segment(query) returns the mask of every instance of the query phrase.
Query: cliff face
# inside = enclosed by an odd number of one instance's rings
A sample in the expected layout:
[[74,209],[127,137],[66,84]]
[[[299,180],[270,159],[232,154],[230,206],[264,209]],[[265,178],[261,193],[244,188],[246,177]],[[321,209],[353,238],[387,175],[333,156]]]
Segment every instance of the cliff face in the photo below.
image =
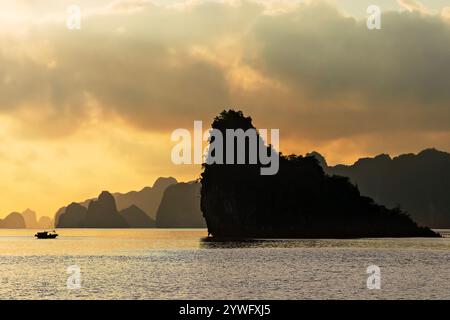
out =
[[133,205],[128,208],[124,209],[120,211],[120,215],[123,217],[130,228],[152,228],[156,227],[156,223],[155,220],[151,219],[145,212],[138,207],[134,205]]
[[[258,238],[337,238],[360,237],[396,237],[439,236],[429,229],[418,227],[409,217],[397,209],[391,210],[377,204],[370,198],[361,196],[357,187],[350,183],[348,178],[326,175],[316,159],[312,157],[290,156],[281,156],[278,174],[271,176],[260,175],[260,165],[235,165],[205,164],[201,179],[201,209],[206,220],[209,233],[215,237]],[[212,127],[219,130],[253,127],[251,119],[233,111],[224,112],[214,120]]]
[[156,223],[158,228],[202,228],[206,226],[200,208],[200,184],[196,182],[192,182],[190,183],[179,183],[168,187],[164,193],[163,198],[157,212],[157,216]]
[[128,227],[128,226],[125,220],[118,212],[116,205],[115,200],[111,193],[103,191],[98,198],[98,200],[92,200],[89,204],[83,226],[87,228],[124,228]]
[[79,228],[84,226],[84,221],[86,217],[87,212],[87,208],[77,203],[71,203],[64,212],[60,214],[58,221],[56,225],[57,228]]

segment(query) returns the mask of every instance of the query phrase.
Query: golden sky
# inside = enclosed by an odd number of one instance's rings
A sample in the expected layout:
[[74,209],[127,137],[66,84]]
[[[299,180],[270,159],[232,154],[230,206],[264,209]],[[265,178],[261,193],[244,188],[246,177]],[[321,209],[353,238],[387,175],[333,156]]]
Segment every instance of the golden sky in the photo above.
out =
[[[192,128],[193,120],[203,120],[206,126],[223,109],[233,107],[251,115],[258,128],[280,128],[282,153],[304,153],[316,150],[324,155],[329,163],[351,163],[360,157],[386,153],[393,155],[434,147],[450,152],[450,2],[442,0],[431,0],[421,3],[415,0],[343,1],[186,0],[158,1],[144,0],[44,1],[28,0],[8,1],[0,0],[0,187],[1,191],[0,216],[30,207],[40,215],[52,216],[58,208],[71,202],[96,196],[102,190],[127,192],[151,185],[158,176],[173,176],[182,181],[196,179],[201,169],[197,166],[176,166],[170,163],[171,132],[178,128]],[[381,30],[368,30],[366,26],[366,7],[376,3],[383,9]],[[75,2],[82,10],[81,30],[68,30],[66,26],[67,7]]]

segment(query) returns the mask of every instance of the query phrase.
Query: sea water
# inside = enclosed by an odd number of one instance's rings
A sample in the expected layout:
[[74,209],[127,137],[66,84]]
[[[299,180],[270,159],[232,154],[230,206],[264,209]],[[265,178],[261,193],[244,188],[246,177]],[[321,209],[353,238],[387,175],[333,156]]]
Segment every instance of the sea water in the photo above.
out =
[[[58,229],[60,236],[55,240],[34,239],[35,230],[0,230],[0,299],[7,299],[450,299],[450,238],[433,239],[429,238],[333,240],[277,240],[215,243],[201,240],[208,234],[205,229],[112,229]],[[379,267],[380,289],[369,289],[367,268],[374,265]],[[75,276],[80,282],[72,281]]]

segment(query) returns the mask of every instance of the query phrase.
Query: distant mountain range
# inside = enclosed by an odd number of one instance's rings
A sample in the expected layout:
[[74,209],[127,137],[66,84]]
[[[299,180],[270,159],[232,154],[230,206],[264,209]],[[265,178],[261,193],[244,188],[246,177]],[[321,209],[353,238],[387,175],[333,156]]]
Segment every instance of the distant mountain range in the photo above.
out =
[[[119,211],[130,207],[133,205],[145,212],[148,216],[154,220],[156,219],[156,213],[162,198],[164,192],[168,186],[178,183],[176,179],[171,177],[159,177],[154,183],[152,187],[145,187],[139,191],[132,191],[125,193],[114,193],[112,194],[116,202],[117,208]],[[58,226],[59,216],[66,211],[66,207],[62,207],[57,212],[55,216],[55,225]],[[87,208],[90,202],[98,198],[91,198],[77,203]]]
[[90,201],[87,208],[79,203],[71,203],[64,211],[60,213],[57,225],[58,228],[152,228],[156,226],[155,221],[142,210],[134,204],[129,207],[119,211],[118,210],[114,196],[107,191],[103,191],[98,198]]
[[[104,192],[99,197],[73,203],[58,210],[54,220],[44,216],[38,220],[34,211],[28,209],[21,213],[13,212],[0,221],[0,228],[30,228],[47,229],[54,226],[61,228],[94,227],[100,228],[115,227],[149,228],[154,227],[166,228],[191,227],[205,227],[205,222],[200,207],[200,192],[201,186],[200,182],[180,183],[172,177],[157,179],[152,187],[146,187],[139,191],[132,191],[125,193],[114,193]],[[390,208],[399,207],[406,212],[420,225],[436,228],[450,228],[450,154],[434,149],[427,149],[417,154],[404,154],[393,158],[383,153],[373,158],[363,158],[351,165],[343,165],[329,166],[323,156],[316,152],[308,154],[315,156],[327,174],[345,176],[357,185],[362,195],[371,197],[378,203]]]
[[12,212],[2,220],[0,218],[0,228],[5,228],[18,229],[22,228],[39,229],[47,229],[53,227],[53,222],[51,218],[44,216],[37,220],[36,213],[30,209],[26,209],[23,213],[16,212]]
[[55,216],[56,227],[61,228],[152,228],[156,227],[163,228],[197,228],[205,226],[200,207],[200,184],[196,182],[184,183],[178,183],[176,179],[170,178],[158,178],[152,187],[146,187],[139,191],[133,191],[126,193],[110,193],[104,190],[98,197],[71,204],[58,210]]
[[418,224],[435,228],[450,228],[450,154],[434,149],[426,149],[417,154],[405,154],[392,158],[388,155],[382,154],[372,158],[364,158],[360,159],[352,165],[344,165],[328,166],[324,157],[316,152],[310,154],[316,156],[326,173],[332,175],[348,176],[352,182],[357,185],[361,193],[372,198],[377,202],[391,208],[398,207],[407,212]]
[[104,190],[98,197],[78,202],[74,202],[61,208],[56,212],[54,220],[47,217],[42,217],[37,221],[35,211],[28,209],[21,213],[13,212],[0,221],[0,228],[31,228],[48,229],[53,227],[62,228],[153,228],[157,227],[164,228],[201,228],[206,226],[200,208],[200,184],[197,182],[179,183],[172,177],[161,177],[156,180],[152,187],[146,187],[139,191],[132,191],[125,193],[110,193]]

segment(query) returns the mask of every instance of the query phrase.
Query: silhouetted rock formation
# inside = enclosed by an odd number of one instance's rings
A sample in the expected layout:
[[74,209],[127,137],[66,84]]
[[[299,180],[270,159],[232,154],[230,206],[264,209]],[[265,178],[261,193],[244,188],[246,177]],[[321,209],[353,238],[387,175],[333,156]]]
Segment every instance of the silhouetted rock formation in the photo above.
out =
[[[122,210],[128,208],[133,205],[135,205],[146,213],[152,220],[156,220],[156,213],[161,201],[164,192],[167,187],[178,182],[177,180],[171,177],[159,177],[154,183],[152,187],[145,187],[139,191],[131,191],[127,193],[112,193],[116,201],[117,209]],[[55,213],[55,225],[59,225],[59,216],[66,211],[66,207],[62,207]],[[78,203],[87,208],[90,202],[98,198],[92,198]]]
[[53,222],[49,217],[43,216],[39,218],[39,221],[37,218],[36,212],[28,208],[20,214],[23,216],[25,222],[26,228],[35,229],[47,229],[53,227]]
[[118,210],[122,210],[127,208],[133,205],[135,205],[146,213],[152,220],[156,219],[156,214],[164,192],[166,188],[178,182],[176,179],[171,177],[159,177],[154,183],[152,187],[145,187],[139,191],[132,191],[124,194],[120,193],[115,193],[113,194],[117,204]]
[[21,214],[17,212],[12,212],[2,220],[0,220],[0,228],[11,229],[15,229],[26,228],[25,220]]
[[155,220],[151,219],[145,212],[133,204],[132,206],[122,210],[119,212],[125,220],[129,227],[132,228],[152,228],[156,227],[156,223]]
[[[450,154],[433,149],[427,149],[416,155],[412,154],[406,154],[393,158],[387,155],[380,155],[373,158],[362,158],[350,166],[340,165],[329,167],[324,162],[323,167],[328,174],[336,174],[349,177],[352,182],[357,184],[362,194],[372,197],[378,202],[389,207],[399,206],[410,214],[412,218],[420,224],[436,228],[450,228]],[[320,159],[324,158],[317,153],[312,154]]]
[[200,184],[196,182],[191,182],[189,183],[179,183],[168,187],[164,193],[162,200],[157,213],[156,223],[158,228],[202,228],[206,226],[200,208]]
[[60,224],[60,219],[61,215],[65,213],[67,209],[67,206],[66,206],[59,208],[55,214],[53,220],[54,218],[54,223],[55,227],[58,227]]
[[41,229],[48,229],[54,227],[54,223],[53,223],[52,219],[46,216],[43,216],[39,218],[38,223],[38,228]]
[[26,210],[21,213],[22,217],[23,217],[25,222],[26,228],[40,228],[39,224],[38,223],[35,212],[27,208]]
[[128,226],[125,220],[118,212],[116,205],[115,200],[112,194],[106,191],[104,191],[99,195],[98,200],[93,200],[89,203],[88,208],[84,222],[82,227],[89,228],[124,228],[128,227]]
[[[278,174],[270,176],[260,175],[260,165],[237,165],[205,164],[201,179],[201,208],[207,223],[209,233],[214,237],[259,238],[338,238],[361,237],[429,237],[440,236],[427,228],[418,227],[409,217],[398,209],[390,210],[383,206],[377,204],[370,198],[361,196],[357,187],[350,183],[348,178],[326,175],[314,157],[292,156],[280,156],[280,164]],[[229,110],[221,113],[212,123],[212,127],[221,131],[226,142],[225,129],[241,129],[253,128],[251,117],[244,117],[242,113]]]
[[65,211],[60,214],[56,226],[58,228],[80,228],[84,226],[84,221],[86,217],[87,212],[87,208],[77,203],[73,202],[67,207]]

